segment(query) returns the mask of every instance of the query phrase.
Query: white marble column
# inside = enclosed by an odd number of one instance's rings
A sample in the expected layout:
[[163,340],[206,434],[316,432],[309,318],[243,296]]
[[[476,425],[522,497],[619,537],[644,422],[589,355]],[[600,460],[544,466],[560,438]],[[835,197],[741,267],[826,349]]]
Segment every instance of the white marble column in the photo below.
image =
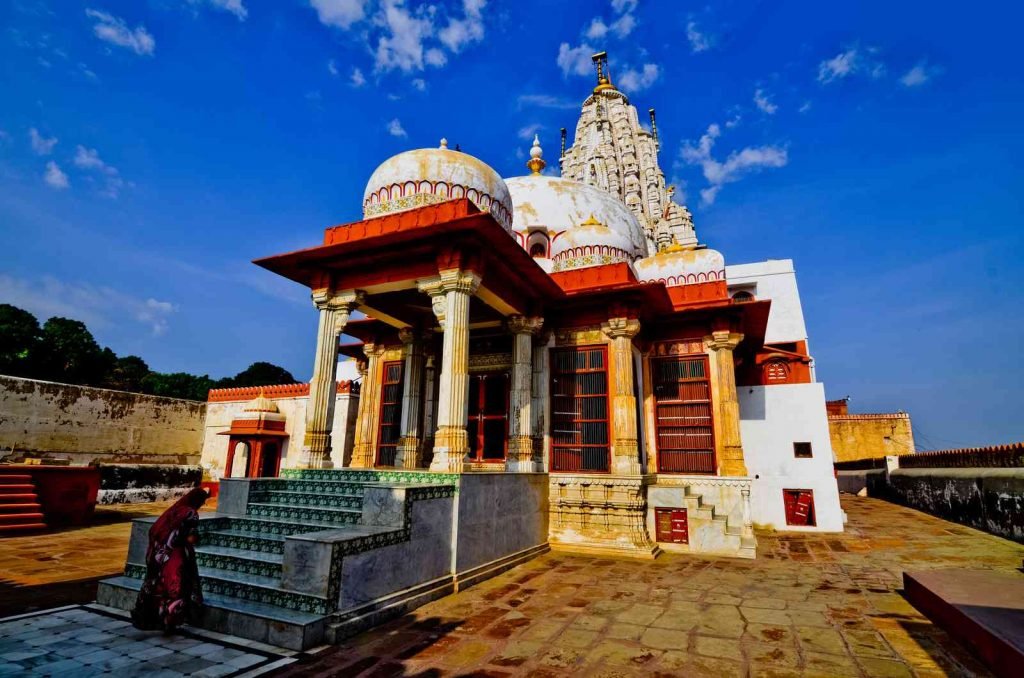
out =
[[532,416],[532,352],[533,336],[539,331],[543,323],[543,318],[515,315],[508,317],[508,329],[513,335],[513,361],[511,378],[508,451],[506,462],[506,471],[515,472],[534,472],[538,470],[533,459]]
[[535,460],[542,472],[550,472],[550,456],[551,438],[549,428],[551,418],[550,411],[550,348],[553,338],[553,333],[549,331],[542,331],[536,339],[533,351],[533,437],[540,450],[539,458]]
[[366,342],[363,350],[367,357],[367,366],[362,385],[351,466],[355,468],[373,468],[376,456],[375,445],[380,413],[381,374],[380,359],[384,351],[384,346]]
[[609,349],[612,372],[611,388],[612,432],[613,439],[611,473],[621,475],[638,475],[642,473],[639,461],[638,430],[636,399],[634,391],[634,365],[632,349],[632,339],[640,330],[639,320],[627,318],[612,318],[601,326],[605,334],[612,340]]
[[337,370],[339,337],[343,332],[352,311],[362,303],[364,296],[362,292],[357,290],[335,293],[325,290],[315,290],[312,295],[313,301],[319,312],[317,345],[306,411],[305,432],[298,467],[303,468],[332,468],[330,457]]
[[404,355],[405,359],[403,379],[403,390],[400,434],[395,462],[395,468],[415,469],[418,465],[422,440],[420,425],[422,417],[421,409],[424,365],[423,340],[412,328],[405,328],[399,331],[399,336],[404,345]]
[[469,449],[467,434],[469,377],[468,366],[469,316],[470,301],[480,283],[480,277],[475,272],[452,269],[440,272],[437,278],[421,282],[420,289],[431,295],[434,310],[444,330],[439,385],[437,425],[434,441],[434,453],[430,468],[433,471],[460,472]]

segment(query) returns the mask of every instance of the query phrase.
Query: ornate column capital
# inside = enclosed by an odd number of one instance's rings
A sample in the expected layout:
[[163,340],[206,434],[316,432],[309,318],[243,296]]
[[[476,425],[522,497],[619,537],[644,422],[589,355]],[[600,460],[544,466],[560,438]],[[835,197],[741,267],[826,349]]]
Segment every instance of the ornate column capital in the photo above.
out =
[[542,317],[523,316],[523,315],[510,315],[506,320],[508,331],[514,334],[521,334],[536,335],[542,328],[544,321]]
[[414,328],[410,327],[404,327],[398,330],[398,336],[401,342],[407,345],[415,342],[418,338],[418,334]]
[[311,296],[314,306],[319,310],[333,310],[350,311],[365,302],[365,292],[361,290],[349,290],[340,292],[336,292],[328,289],[318,289],[312,291]]
[[475,294],[481,282],[481,276],[472,270],[451,269],[439,271],[439,277],[443,292],[456,291],[468,294]]
[[741,333],[736,333],[725,330],[713,331],[711,335],[704,337],[703,341],[707,350],[716,351],[724,349],[733,351],[745,336]]
[[383,354],[386,349],[385,345],[368,342],[363,344],[363,351],[369,359],[375,356],[378,357]]
[[603,332],[610,338],[614,339],[620,337],[632,338],[638,334],[640,330],[640,323],[636,319],[620,317],[621,318],[611,318],[601,326]]

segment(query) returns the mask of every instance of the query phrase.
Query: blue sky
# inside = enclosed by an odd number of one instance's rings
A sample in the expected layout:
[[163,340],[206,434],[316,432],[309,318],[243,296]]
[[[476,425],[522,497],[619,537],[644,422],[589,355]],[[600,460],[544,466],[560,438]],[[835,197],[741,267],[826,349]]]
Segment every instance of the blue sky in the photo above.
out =
[[311,368],[316,320],[306,291],[250,264],[250,259],[316,244],[325,226],[359,219],[363,184],[379,162],[402,149],[435,145],[442,135],[510,177],[522,173],[529,138],[537,131],[550,159],[557,155],[559,127],[574,129],[579,104],[591,86],[590,51],[607,49],[613,78],[641,110],[657,107],[663,166],[693,209],[700,238],[735,263],[775,258],[794,258],[818,372],[830,398],[850,395],[854,411],[909,410],[922,448],[1020,441],[1024,340],[1022,241],[1024,74],[1018,44],[1022,10],[1018,4],[904,3],[525,1],[249,0],[50,1],[11,0],[0,7],[0,298],[43,316],[58,314],[83,319],[116,353],[142,355],[155,370],[231,375],[256,360],[275,361],[305,380]]

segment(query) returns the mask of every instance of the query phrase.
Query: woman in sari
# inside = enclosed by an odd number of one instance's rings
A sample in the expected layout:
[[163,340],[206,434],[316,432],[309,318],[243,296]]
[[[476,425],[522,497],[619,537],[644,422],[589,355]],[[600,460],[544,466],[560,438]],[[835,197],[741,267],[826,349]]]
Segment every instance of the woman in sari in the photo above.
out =
[[147,573],[132,614],[133,623],[138,629],[171,631],[197,612],[203,602],[194,547],[198,534],[199,516],[198,511],[208,497],[207,492],[199,488],[194,488],[163,513],[149,530],[149,541],[146,556]]

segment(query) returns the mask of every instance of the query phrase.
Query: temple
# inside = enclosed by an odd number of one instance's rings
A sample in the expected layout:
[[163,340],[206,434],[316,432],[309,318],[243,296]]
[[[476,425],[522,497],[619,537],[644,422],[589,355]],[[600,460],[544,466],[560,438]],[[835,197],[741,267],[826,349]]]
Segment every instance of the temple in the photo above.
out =
[[[286,534],[269,599],[235,584],[211,589],[287,607],[296,595],[310,595],[308,552],[314,542],[330,553],[315,579],[336,636],[322,629],[316,639],[342,637],[339,627],[376,616],[401,589],[405,606],[424,599],[423,582],[470,583],[545,549],[650,559],[664,550],[755,558],[755,529],[842,531],[823,387],[815,378],[793,265],[788,259],[727,266],[724,254],[699,242],[690,211],[674,200],[659,164],[654,110],[646,130],[629,98],[614,86],[603,52],[594,56],[598,81],[583,103],[572,146],[561,148],[561,177],[550,176],[539,140],[534,139],[525,175],[504,179],[483,161],[440,142],[439,147],[411,150],[389,158],[371,173],[363,195],[363,220],[327,228],[319,246],[256,260],[257,265],[309,288],[319,315],[312,379],[306,384],[213,392],[203,461],[221,488],[220,515],[208,530],[214,542],[236,549],[262,549],[250,532]],[[386,539],[372,544],[400,550],[372,555],[374,565],[356,563],[371,551],[366,531],[386,524],[418,547],[413,553]],[[203,582],[227,580],[223,553],[215,553]],[[455,502],[445,513],[430,513],[427,500]],[[358,370],[339,382],[339,361]],[[395,500],[400,506],[384,523],[380,513]]]

